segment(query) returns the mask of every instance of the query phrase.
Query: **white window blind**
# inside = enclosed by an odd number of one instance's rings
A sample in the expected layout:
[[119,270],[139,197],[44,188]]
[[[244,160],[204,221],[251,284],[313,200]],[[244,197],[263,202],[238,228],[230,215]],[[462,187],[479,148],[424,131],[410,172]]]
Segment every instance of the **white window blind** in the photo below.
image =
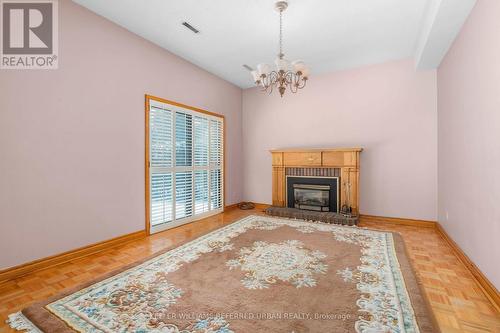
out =
[[192,150],[193,140],[192,117],[190,114],[185,114],[180,112],[176,112],[175,121],[175,150],[176,166],[192,166]]
[[222,184],[221,171],[222,170],[219,169],[215,170],[211,170],[210,175],[210,193],[211,209],[217,209],[222,208]]
[[192,171],[186,171],[184,172],[179,172],[175,173],[175,194],[176,192],[175,209],[176,219],[180,219],[192,216],[193,212],[193,202],[193,181],[192,177],[193,175]]
[[208,166],[209,152],[209,120],[200,116],[196,116],[194,122],[194,143],[194,166]]
[[156,173],[151,175],[151,225],[158,225],[172,221],[173,217],[172,209],[173,199],[173,180],[172,173]]
[[194,199],[195,207],[195,214],[201,214],[210,211],[209,204],[209,177],[208,170],[196,170],[194,179],[195,189],[194,191],[195,195],[195,201]]
[[172,130],[173,132],[172,123],[172,112],[166,109],[154,106],[152,106],[150,112],[150,145],[151,155],[150,159],[152,167],[172,167]]
[[222,171],[221,167],[223,159],[223,144],[222,135],[223,127],[221,122],[214,120],[210,120],[210,164],[212,169],[210,172],[210,203],[211,201],[210,209],[218,209],[222,208]]
[[202,113],[149,99],[150,183],[150,223],[152,232],[163,230],[174,226],[189,222],[195,219],[221,212],[223,207],[223,118]]
[[220,167],[222,163],[223,140],[222,139],[222,122],[215,120],[211,120],[210,123],[210,162],[213,167]]

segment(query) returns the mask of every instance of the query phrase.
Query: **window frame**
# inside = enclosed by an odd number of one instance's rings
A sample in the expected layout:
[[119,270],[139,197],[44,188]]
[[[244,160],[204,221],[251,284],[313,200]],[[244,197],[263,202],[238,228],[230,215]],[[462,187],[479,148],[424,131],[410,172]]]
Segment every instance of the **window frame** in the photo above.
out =
[[[225,206],[226,162],[226,124],[224,115],[219,114],[169,100],[146,94],[145,97],[145,207],[145,228],[148,235],[166,230],[224,212]],[[171,107],[174,114],[177,111],[190,114],[194,117],[201,115],[208,118],[210,123],[210,119],[215,118],[222,122],[222,159],[220,169],[222,174],[221,201],[221,208],[196,215],[194,213],[194,192],[193,195],[193,215],[189,217],[162,224],[156,227],[151,225],[151,172],[150,149],[150,111],[151,101],[167,104]],[[197,170],[193,162],[193,182],[194,180],[194,171]],[[212,170],[209,166],[208,173]],[[208,185],[210,188],[210,181]]]

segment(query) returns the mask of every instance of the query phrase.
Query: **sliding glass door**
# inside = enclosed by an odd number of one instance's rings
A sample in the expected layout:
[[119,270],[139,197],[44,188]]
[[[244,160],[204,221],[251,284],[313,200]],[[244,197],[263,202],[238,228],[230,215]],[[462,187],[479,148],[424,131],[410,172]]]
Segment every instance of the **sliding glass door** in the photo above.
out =
[[149,155],[148,171],[149,175],[149,224],[151,233],[163,230],[223,211],[223,163],[224,159],[223,134],[223,117],[170,103],[147,96]]

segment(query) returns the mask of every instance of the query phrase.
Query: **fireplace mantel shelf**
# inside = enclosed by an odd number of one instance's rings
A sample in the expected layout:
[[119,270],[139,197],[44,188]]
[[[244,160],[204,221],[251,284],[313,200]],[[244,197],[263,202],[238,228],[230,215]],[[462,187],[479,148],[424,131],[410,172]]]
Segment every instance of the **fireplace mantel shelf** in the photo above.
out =
[[362,152],[364,148],[356,148],[293,148],[275,149],[271,149],[270,152],[273,153],[294,152]]
[[[286,170],[289,168],[300,169],[319,168],[338,169],[340,175],[339,179],[340,189],[340,207],[347,203],[352,209],[353,213],[358,214],[359,210],[359,186],[360,154],[363,148],[288,148],[286,149],[275,149],[271,150],[272,157],[273,177],[273,194],[272,192],[273,205],[282,207],[286,206],[286,193],[287,189],[286,178]],[[346,191],[350,191],[350,200],[346,203]]]

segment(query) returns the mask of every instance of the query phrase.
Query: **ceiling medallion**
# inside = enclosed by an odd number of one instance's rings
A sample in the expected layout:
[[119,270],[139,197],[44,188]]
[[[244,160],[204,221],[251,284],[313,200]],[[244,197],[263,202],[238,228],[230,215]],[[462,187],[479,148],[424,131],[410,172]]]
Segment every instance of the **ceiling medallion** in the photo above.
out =
[[276,66],[276,70],[272,70],[268,64],[258,64],[257,69],[251,72],[255,83],[257,86],[261,86],[263,90],[271,94],[276,87],[283,98],[283,96],[287,88],[293,93],[295,93],[306,86],[309,74],[309,69],[303,61],[299,60],[291,62],[284,58],[283,47],[283,25],[282,20],[283,12],[288,8],[288,1],[277,1],[274,8],[279,12],[280,17],[279,52],[278,57],[275,61]]

